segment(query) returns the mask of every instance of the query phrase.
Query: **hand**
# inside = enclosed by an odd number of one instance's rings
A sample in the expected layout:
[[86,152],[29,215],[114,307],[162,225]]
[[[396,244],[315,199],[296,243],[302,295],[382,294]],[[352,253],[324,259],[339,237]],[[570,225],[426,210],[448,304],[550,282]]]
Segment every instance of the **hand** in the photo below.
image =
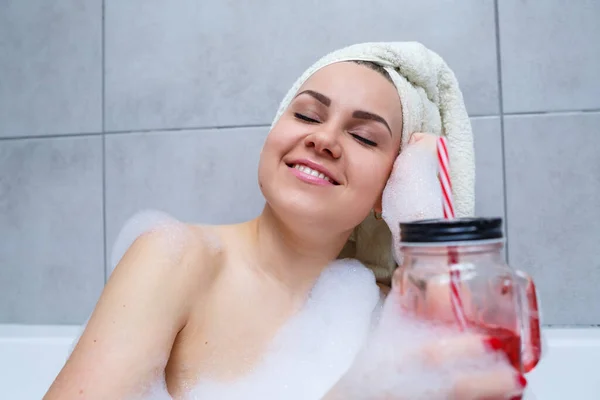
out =
[[424,146],[429,149],[435,154],[437,151],[437,140],[440,136],[431,133],[415,132],[411,136],[408,142],[408,147],[417,146]]
[[[457,360],[480,358],[493,355],[494,349],[498,345],[493,339],[472,335],[465,336],[427,344],[414,350],[413,354],[398,359],[395,368],[384,370],[382,364],[376,371],[365,364],[353,366],[350,370],[327,395],[324,400],[368,399],[373,400],[450,400],[521,399],[526,386],[526,379],[509,365],[497,363],[493,366],[476,370],[462,370],[457,366]],[[422,373],[415,373],[415,367]]]
[[511,366],[504,353],[500,351],[501,344],[498,340],[469,332],[461,332],[410,319],[399,310],[393,290],[386,300],[379,324],[352,366],[324,399],[329,400],[365,399],[406,400],[463,400],[520,399],[526,386],[525,378]]
[[[435,157],[431,159],[435,161],[437,167],[437,148],[438,140],[439,136],[434,134],[428,133],[417,132],[412,134],[408,142],[407,149],[412,149],[418,147],[424,149]],[[439,180],[439,173],[438,178]]]
[[438,136],[433,134],[416,132],[411,136],[407,145],[401,151],[394,162],[392,170],[382,194],[382,216],[392,233],[394,258],[399,265],[403,257],[399,247],[400,239],[400,231],[399,224],[403,222],[426,219],[443,218],[442,195],[441,187],[438,176],[437,141]]

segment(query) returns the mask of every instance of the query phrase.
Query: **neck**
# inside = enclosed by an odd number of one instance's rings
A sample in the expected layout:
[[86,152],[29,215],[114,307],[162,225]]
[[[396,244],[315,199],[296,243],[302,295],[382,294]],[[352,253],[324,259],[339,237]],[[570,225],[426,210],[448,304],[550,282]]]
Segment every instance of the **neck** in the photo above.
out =
[[257,270],[268,278],[277,282],[293,295],[297,294],[303,296],[314,284],[317,278],[330,262],[336,259],[350,234],[327,235],[323,228],[296,226],[289,226],[276,216],[268,204],[267,204],[260,216],[248,223],[248,227],[251,240],[252,253]]

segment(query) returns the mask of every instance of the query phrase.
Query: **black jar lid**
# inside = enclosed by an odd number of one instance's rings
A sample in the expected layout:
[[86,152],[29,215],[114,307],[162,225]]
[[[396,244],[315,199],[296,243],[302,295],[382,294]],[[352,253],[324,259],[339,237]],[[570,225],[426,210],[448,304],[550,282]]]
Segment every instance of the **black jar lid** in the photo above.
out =
[[494,240],[503,239],[502,222],[502,218],[457,218],[452,220],[444,219],[437,219],[423,220],[400,224],[401,243],[435,243],[456,242],[471,241]]

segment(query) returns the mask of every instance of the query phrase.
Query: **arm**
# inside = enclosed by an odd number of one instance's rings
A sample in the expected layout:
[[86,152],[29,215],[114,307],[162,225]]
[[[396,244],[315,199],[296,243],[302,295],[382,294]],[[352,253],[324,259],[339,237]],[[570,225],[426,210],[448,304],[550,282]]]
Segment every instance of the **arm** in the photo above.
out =
[[159,232],[142,235],[133,243],[111,276],[79,341],[70,357],[45,396],[45,400],[125,398],[161,377],[169,357],[171,348],[178,333],[185,324],[191,300],[192,282],[198,282],[197,277],[190,277],[191,266],[190,257],[185,249],[190,246],[172,246],[167,236]]

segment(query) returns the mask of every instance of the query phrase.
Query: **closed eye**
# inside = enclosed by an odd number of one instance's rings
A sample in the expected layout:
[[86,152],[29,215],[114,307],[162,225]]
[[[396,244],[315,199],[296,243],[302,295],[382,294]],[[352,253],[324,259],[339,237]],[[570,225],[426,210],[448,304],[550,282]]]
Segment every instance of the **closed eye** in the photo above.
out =
[[299,113],[294,113],[295,118],[296,118],[303,121],[311,123],[319,123],[321,122],[317,120],[304,115]]
[[[309,117],[305,115],[298,113],[294,113],[294,117],[297,119],[301,120],[308,123],[317,124],[321,123],[321,122],[315,119]],[[374,147],[377,146],[377,143],[356,134],[350,134],[357,140],[363,144]]]
[[377,147],[377,143],[355,134],[351,134],[354,138],[366,145],[375,147],[376,145]]

